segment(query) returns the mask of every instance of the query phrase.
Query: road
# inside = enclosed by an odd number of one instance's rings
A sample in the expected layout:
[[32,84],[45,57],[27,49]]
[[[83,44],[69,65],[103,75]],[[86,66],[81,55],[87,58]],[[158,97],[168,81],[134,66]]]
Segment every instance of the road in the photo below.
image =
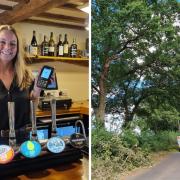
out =
[[145,171],[138,173],[130,175],[124,179],[127,180],[180,180],[180,152],[172,152],[167,158],[163,159],[160,163],[156,165],[151,168],[145,170]]

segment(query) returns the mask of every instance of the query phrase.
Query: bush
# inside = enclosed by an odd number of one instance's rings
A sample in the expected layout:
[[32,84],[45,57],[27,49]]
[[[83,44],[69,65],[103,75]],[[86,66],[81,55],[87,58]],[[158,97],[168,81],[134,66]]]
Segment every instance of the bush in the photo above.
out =
[[[122,142],[122,138],[115,134],[108,132],[103,128],[98,127],[98,128],[92,130],[92,179],[95,179],[100,180],[98,179],[110,180],[121,179],[118,177],[121,172],[128,170],[130,170],[136,167],[149,164],[149,158],[147,153],[142,152],[140,148],[136,147],[133,149],[127,148],[129,147],[124,146],[125,140],[125,138]],[[131,141],[129,139],[128,141],[129,144],[134,144],[136,141],[129,143]]]
[[124,130],[121,135],[121,136],[123,143],[124,146],[130,148],[137,147],[139,145],[139,141],[137,135],[134,133],[136,132],[134,132],[130,129],[126,130]]
[[120,174],[123,172],[134,169],[136,167],[146,166],[151,164],[151,160],[149,154],[150,152],[154,151],[158,151],[169,150],[177,147],[176,136],[177,138],[178,133],[171,131],[162,131],[157,134],[150,130],[146,130],[142,131],[140,135],[138,135],[129,129],[123,131],[121,135],[114,134],[111,132],[109,132],[101,126],[95,125],[92,131],[92,179],[103,180],[117,180],[121,179]]
[[155,152],[159,151],[168,150],[172,149],[177,148],[177,142],[176,138],[178,134],[177,132],[171,131],[162,131],[156,134],[154,132],[150,131],[147,130],[147,131],[142,132],[138,139],[140,144],[140,146],[143,150],[148,151],[155,151]]

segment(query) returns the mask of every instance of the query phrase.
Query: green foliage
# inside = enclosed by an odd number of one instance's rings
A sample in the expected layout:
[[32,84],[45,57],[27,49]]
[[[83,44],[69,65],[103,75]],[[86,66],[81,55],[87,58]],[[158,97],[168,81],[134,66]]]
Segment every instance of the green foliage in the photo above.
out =
[[[92,106],[98,109],[100,97],[106,97],[105,105],[107,113],[119,114],[124,115],[124,122],[131,125],[131,122],[136,119],[135,117],[141,118],[141,124],[139,121],[139,126],[142,131],[141,135],[137,135],[131,130],[125,130],[121,136],[108,132],[101,126],[94,125],[92,132],[92,179],[105,179],[110,180],[114,178],[119,179],[118,174],[126,170],[141,166],[149,163],[148,153],[153,151],[166,150],[177,147],[176,138],[177,133],[173,132],[177,128],[176,124],[179,117],[180,107],[180,96],[179,92],[180,86],[180,78],[179,33],[179,29],[173,25],[178,12],[180,12],[180,5],[174,0],[157,1],[135,0],[92,0],[92,85],[97,88],[92,88]],[[100,90],[100,84],[105,86],[102,94]],[[104,76],[103,72],[106,66],[108,75]],[[173,131],[164,131],[169,129]]]
[[178,121],[179,119],[177,111],[176,113],[172,111],[163,111],[163,110],[161,111],[156,109],[148,119],[148,125],[151,129],[155,131],[155,132],[165,130],[178,130]]
[[[102,126],[98,124],[94,124],[94,128],[92,130],[92,178],[98,180],[103,178],[105,180],[113,180],[120,179],[120,174],[125,171],[131,170],[137,167],[149,165],[151,164],[151,160],[149,154],[153,152],[164,151],[168,151],[172,149],[177,149],[177,143],[176,138],[179,133],[172,131],[161,131],[157,133],[153,132],[154,131],[148,129],[145,124],[142,125],[143,129],[140,134],[135,133],[134,130],[130,129],[123,130],[121,134],[119,135],[109,132]],[[131,125],[133,129],[139,122]],[[144,122],[141,118],[140,122]]]
[[171,131],[162,131],[157,134],[156,134],[151,131],[145,131],[138,137],[140,147],[145,151],[149,151],[147,152],[154,151],[160,151],[167,150],[165,151],[172,149],[177,149],[177,142],[176,138],[178,134],[177,132]]
[[144,104],[144,108],[143,106],[139,112],[138,110],[138,119],[140,116],[141,120],[138,124],[138,122],[139,120],[136,121],[137,124],[141,126],[140,123],[146,123],[146,127],[149,128],[155,132],[163,131],[167,130],[176,131],[178,130],[178,126],[179,116],[180,114],[174,106],[173,108],[170,104],[166,103],[168,102],[164,103],[160,100],[158,102],[157,99],[150,97],[152,98],[145,102]]
[[[92,178],[95,179],[100,179],[109,180],[113,180],[116,176],[116,178],[119,177],[120,173],[126,170],[130,170],[136,167],[149,164],[150,163],[149,158],[147,153],[141,151],[138,147],[134,147],[134,149],[130,149],[124,146],[125,142],[125,138],[123,141],[118,135],[111,133],[107,131],[103,128],[101,127],[97,127],[99,128],[94,128],[92,131]],[[126,137],[128,136],[127,132]],[[130,142],[129,140],[127,144]]]
[[124,146],[130,148],[136,147],[140,144],[139,143],[137,136],[131,129],[126,129],[128,130],[124,130],[122,134],[121,132],[121,136],[123,143]]
[[[111,156],[112,152],[112,151],[109,150],[114,148],[113,147],[109,147],[109,141],[111,141],[113,136],[113,134],[107,131],[103,128],[100,126],[92,130],[92,143],[93,145],[92,150],[92,154],[96,157],[97,155],[97,157],[101,154],[105,155],[104,156],[104,158]],[[112,144],[112,146],[115,146],[115,144]]]
[[[92,83],[93,87],[99,88],[100,80],[105,63],[109,62],[108,76],[103,79],[106,90],[105,94],[98,92],[98,93],[92,88],[92,106],[98,108],[100,96],[105,96],[106,112],[109,113],[121,113],[125,114],[124,120],[127,122],[132,121],[134,116],[142,105],[149,97],[154,97],[157,99],[153,103],[159,101],[163,102],[167,100],[169,104],[174,107],[179,108],[180,97],[179,92],[180,85],[179,81],[180,77],[180,73],[179,42],[179,29],[173,25],[177,15],[180,10],[180,7],[176,0],[156,1],[149,2],[142,0],[117,0],[113,1],[99,0],[93,0],[92,4]],[[154,51],[149,50],[153,47]]]

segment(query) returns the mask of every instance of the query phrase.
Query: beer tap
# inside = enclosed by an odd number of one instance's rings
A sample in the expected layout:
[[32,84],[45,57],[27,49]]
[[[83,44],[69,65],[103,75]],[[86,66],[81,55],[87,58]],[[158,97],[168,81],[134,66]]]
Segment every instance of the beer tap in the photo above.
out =
[[52,124],[51,133],[51,137],[53,137],[57,136],[57,134],[56,127],[57,129],[56,120],[56,100],[57,99],[53,98],[52,99],[50,102],[51,106],[51,110]]
[[34,158],[41,154],[41,148],[42,150],[40,143],[38,142],[37,135],[36,118],[35,111],[36,113],[36,109],[35,100],[31,100],[30,103],[30,115],[32,126],[32,135],[30,139],[31,140],[25,141],[25,142],[21,144],[20,149],[20,151],[25,157],[30,158]]
[[56,132],[57,127],[56,122],[56,100],[57,99],[53,98],[51,100],[51,110],[52,122],[51,133],[51,137],[48,141],[46,145],[48,150],[53,153],[58,153],[62,152],[65,148],[65,143],[57,134],[57,130]]
[[31,112],[30,110],[31,114],[30,112],[30,117],[32,125],[32,129],[31,132],[32,130],[31,140],[33,141],[37,141],[38,140],[37,136],[37,132],[36,119],[36,113],[35,115],[36,111],[36,105],[35,100],[31,100],[30,103],[30,108]]
[[[70,136],[70,143],[73,147],[81,149],[82,148],[87,144],[87,138],[85,130],[84,124],[81,120],[77,120],[75,123],[75,133]],[[78,123],[80,123],[82,128],[83,134],[79,133],[78,130]]]
[[8,102],[8,108],[9,124],[9,129],[10,127],[9,134],[9,145],[3,144],[0,145],[0,164],[6,164],[13,160],[14,156],[19,152],[14,150],[17,150],[16,141],[16,137],[14,125],[15,124],[14,111],[14,102]]
[[9,147],[10,145],[13,149],[17,149],[16,142],[16,138],[15,129],[14,124],[15,126],[15,113],[14,111],[15,107],[15,103],[13,102],[8,102],[8,107],[9,123],[9,129],[10,127],[9,134]]

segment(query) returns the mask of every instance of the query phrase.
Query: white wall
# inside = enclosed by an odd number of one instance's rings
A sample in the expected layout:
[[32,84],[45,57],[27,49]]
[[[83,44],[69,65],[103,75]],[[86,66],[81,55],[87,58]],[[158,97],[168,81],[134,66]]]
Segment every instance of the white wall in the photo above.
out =
[[[50,62],[46,63],[36,63],[29,66],[31,69],[35,70],[40,68],[41,67],[46,64],[47,65],[54,66],[56,69],[58,84],[58,91],[63,90],[67,91],[69,97],[73,99],[73,101],[81,100],[85,100],[89,98],[88,81],[89,78],[88,73],[88,67],[85,67],[66,63],[60,62]],[[40,45],[43,40],[43,36],[45,35],[50,36],[50,32],[54,32],[54,39],[56,44],[58,40],[58,35],[61,34],[64,36],[65,33],[69,34],[68,35],[68,40],[70,45],[72,42],[73,37],[75,37],[77,42],[78,48],[79,49],[84,50],[85,48],[85,41],[88,36],[88,32],[86,31],[70,29],[59,28],[51,26],[38,25],[26,23],[17,23],[13,25],[16,29],[21,35],[24,43],[26,45],[30,44],[32,37],[32,31],[35,30],[38,43]]]

